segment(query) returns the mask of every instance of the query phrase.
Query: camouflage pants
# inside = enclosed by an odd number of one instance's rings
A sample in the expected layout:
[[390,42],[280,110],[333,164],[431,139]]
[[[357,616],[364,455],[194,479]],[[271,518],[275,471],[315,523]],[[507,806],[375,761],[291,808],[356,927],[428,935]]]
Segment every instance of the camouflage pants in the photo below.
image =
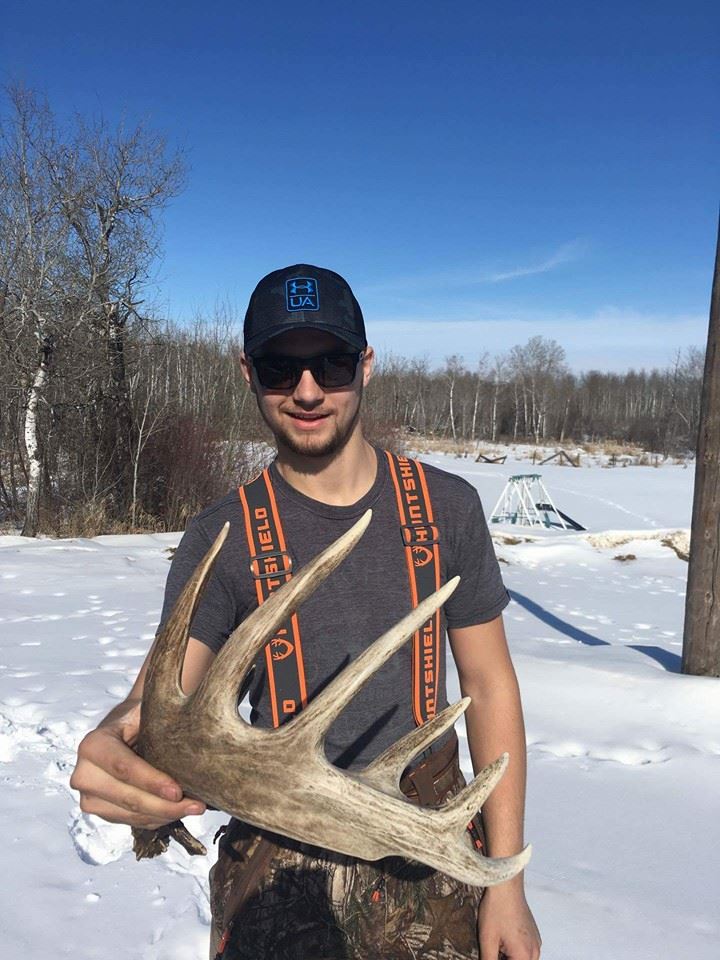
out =
[[[211,873],[211,899],[213,922],[210,957],[215,959],[220,945],[222,960],[477,960],[478,956],[477,915],[482,889],[470,887],[432,869],[397,857],[375,862],[360,861],[256,829],[234,819],[221,839],[219,858]],[[451,785],[442,791],[442,800],[456,792],[464,782],[456,761]]]

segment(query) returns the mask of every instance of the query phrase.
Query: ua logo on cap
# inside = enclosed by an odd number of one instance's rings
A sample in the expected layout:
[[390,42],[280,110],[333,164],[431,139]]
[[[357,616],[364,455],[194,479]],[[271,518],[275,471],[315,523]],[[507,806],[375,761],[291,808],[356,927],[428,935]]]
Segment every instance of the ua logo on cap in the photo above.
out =
[[308,310],[315,311],[319,310],[319,292],[317,282],[314,278],[299,277],[286,280],[286,302],[288,312]]

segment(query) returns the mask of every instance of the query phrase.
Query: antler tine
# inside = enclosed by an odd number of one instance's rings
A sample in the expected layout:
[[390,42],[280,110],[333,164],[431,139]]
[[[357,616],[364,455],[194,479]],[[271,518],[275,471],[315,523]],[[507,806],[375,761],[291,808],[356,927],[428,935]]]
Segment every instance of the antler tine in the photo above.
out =
[[149,700],[156,696],[164,699],[169,703],[187,700],[181,686],[182,668],[192,620],[206,583],[214,566],[217,557],[226,539],[230,524],[226,521],[212,545],[198,565],[183,589],[164,628],[155,641],[148,667],[144,699]]
[[509,760],[509,753],[503,753],[500,757],[480,770],[472,782],[465,787],[440,808],[440,817],[445,824],[453,824],[463,828],[482,807],[485,801],[503,775]]
[[456,576],[423,601],[362,653],[347,667],[343,670],[319,693],[302,713],[292,721],[293,733],[305,746],[314,748],[318,746],[328,728],[344,708],[369,679],[448,598],[456,588],[460,578]]
[[371,521],[373,511],[367,510],[351,528],[316,557],[295,576],[274,593],[236,628],[220,651],[197,690],[194,699],[194,710],[237,717],[237,697],[240,686],[258,654],[286,619],[320,584],[341,562],[355,546]]
[[509,880],[523,870],[531,858],[532,848],[529,844],[517,854],[501,858],[494,858],[482,856],[467,843],[465,828],[462,834],[452,840],[446,847],[446,851],[452,858],[452,875],[463,882],[477,886],[490,886]]
[[454,725],[458,718],[464,713],[471,701],[468,696],[449,706],[423,725],[415,728],[391,745],[362,771],[360,778],[370,785],[385,792],[391,792],[397,796],[403,796],[398,786],[401,775],[413,758]]

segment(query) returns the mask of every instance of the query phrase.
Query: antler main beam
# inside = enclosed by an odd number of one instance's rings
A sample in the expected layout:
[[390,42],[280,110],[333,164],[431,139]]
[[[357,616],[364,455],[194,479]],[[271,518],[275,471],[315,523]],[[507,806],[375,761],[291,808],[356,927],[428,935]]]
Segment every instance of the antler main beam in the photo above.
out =
[[[513,857],[492,859],[480,855],[470,844],[465,826],[487,798],[507,766],[507,753],[483,769],[470,784],[439,809],[420,808],[406,799],[398,787],[401,774],[413,758],[453,725],[470,703],[469,697],[447,708],[429,722],[406,735],[360,772],[342,771],[326,761],[322,740],[333,721],[368,680],[451,595],[460,578],[451,580],[402,619],[339,674],[298,716],[275,731],[248,725],[237,713],[238,690],[261,650],[288,616],[305,600],[355,546],[370,522],[370,510],[348,531],[272,595],[232,633],[194,694],[184,695],[179,679],[194,611],[228,531],[227,523],[187,584],[153,650],[148,667],[137,750],[146,760],[174,777],[186,793],[261,828],[368,861],[395,854],[427,864],[471,885],[487,886],[507,880],[523,869],[530,857],[530,846]],[[140,857],[148,852],[136,834],[136,851]]]

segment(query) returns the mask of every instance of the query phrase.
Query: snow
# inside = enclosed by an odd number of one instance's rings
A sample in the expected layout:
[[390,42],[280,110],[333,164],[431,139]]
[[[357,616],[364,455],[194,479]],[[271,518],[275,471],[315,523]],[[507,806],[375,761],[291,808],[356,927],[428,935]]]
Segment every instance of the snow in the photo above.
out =
[[[527,872],[528,897],[543,935],[545,960],[651,960],[664,956],[716,960],[720,938],[716,857],[720,842],[720,680],[679,676],[686,565],[671,544],[687,545],[694,471],[682,465],[608,467],[591,460],[584,467],[492,465],[436,454],[423,459],[460,474],[477,487],[489,514],[510,474],[539,471],[558,508],[584,524],[587,534],[492,525],[495,546],[513,602],[506,612],[507,631],[523,694],[529,757],[527,836],[535,851]],[[128,829],[81,814],[68,782],[78,741],[129,689],[152,638],[159,615],[173,534],[58,540],[0,537],[0,750],[6,901],[2,919],[4,954],[36,960],[46,956],[124,960],[205,960],[209,930],[207,872],[216,851],[211,838],[224,817],[217,813],[190,819],[189,828],[212,850],[209,858],[191,858],[176,846],[158,860],[134,862]],[[451,700],[459,694],[456,675],[449,676]],[[461,739],[464,769],[470,773],[465,739]]]

